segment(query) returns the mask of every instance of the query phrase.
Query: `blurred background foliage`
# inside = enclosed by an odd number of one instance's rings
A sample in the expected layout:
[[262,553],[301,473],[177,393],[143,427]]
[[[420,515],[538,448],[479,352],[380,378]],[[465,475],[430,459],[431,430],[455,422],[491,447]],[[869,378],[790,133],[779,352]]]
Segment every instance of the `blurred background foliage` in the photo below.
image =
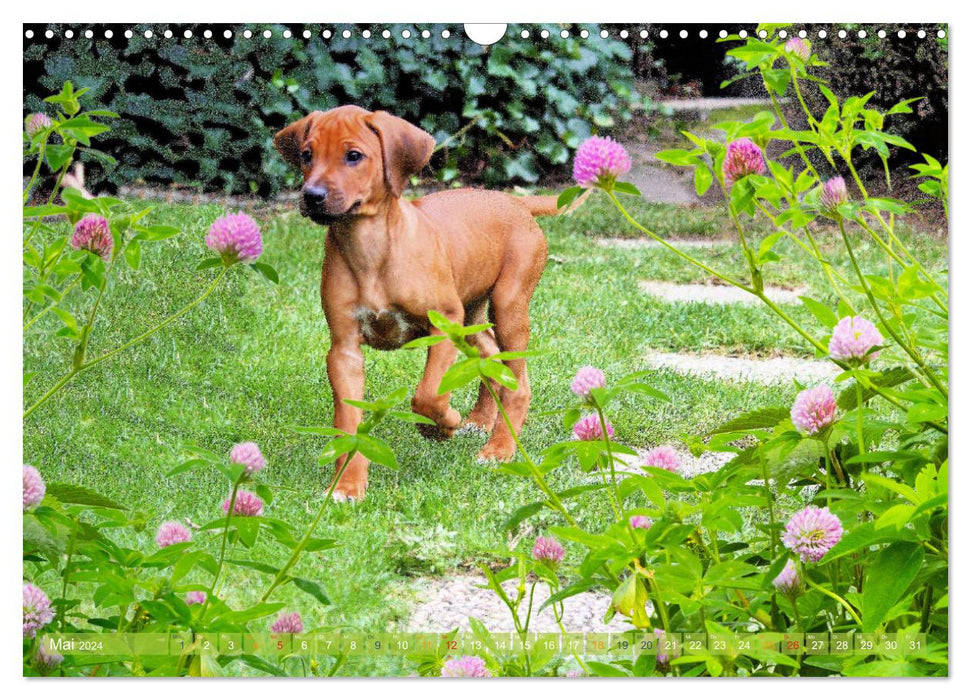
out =
[[[206,191],[271,195],[296,183],[297,176],[276,154],[271,144],[274,131],[312,110],[353,103],[372,109],[386,109],[432,132],[440,147],[424,175],[434,175],[440,182],[495,186],[558,182],[569,178],[571,151],[591,133],[628,133],[657,117],[661,98],[764,94],[762,86],[744,80],[721,88],[738,70],[725,55],[728,45],[717,41],[719,31],[755,30],[752,25],[510,25],[501,43],[485,48],[467,39],[460,25],[134,25],[93,25],[94,38],[84,38],[85,27],[73,27],[76,36],[64,39],[64,28],[53,24],[54,38],[44,39],[41,25],[24,45],[24,113],[44,110],[43,97],[57,91],[66,79],[91,90],[92,107],[114,110],[121,116],[103,146],[116,159],[87,167],[88,187],[111,192],[121,185],[179,185]],[[873,26],[794,25],[793,32],[806,28],[814,50],[829,66],[818,71],[840,97],[874,91],[873,104],[884,109],[907,97],[925,96],[914,108],[920,119],[899,120],[892,127],[919,149],[947,162],[947,39],[934,38],[939,25],[922,26],[929,36],[918,40],[915,25],[881,25],[888,37],[879,39]],[[112,39],[103,38],[106,27],[114,29]],[[821,28],[827,30],[827,39],[815,38]],[[848,32],[847,39],[837,39],[840,28]],[[867,38],[856,36],[866,26]]]
[[[254,37],[244,38],[241,27],[232,27],[233,38],[226,40],[223,27],[180,25],[171,39],[163,39],[157,26],[152,38],[144,38],[145,24],[128,40],[120,27],[109,40],[100,29],[93,37],[28,42],[25,48],[25,109],[42,111],[41,97],[57,91],[66,79],[91,90],[91,105],[115,111],[122,117],[102,146],[118,160],[89,174],[90,184],[181,183],[224,192],[270,194],[293,182],[296,176],[275,153],[271,142],[275,131],[310,111],[351,103],[371,109],[385,109],[424,127],[441,146],[430,165],[440,180],[462,179],[483,184],[531,183],[568,174],[572,149],[595,131],[612,127],[655,104],[634,91],[633,49],[621,39],[600,39],[598,25],[584,25],[592,38],[559,38],[560,26],[548,25],[549,39],[539,40],[540,27],[530,26],[533,38],[521,38],[522,27],[512,25],[500,44],[484,48],[466,38],[460,27],[452,27],[449,38],[441,37],[443,26],[388,26],[392,36],[384,38],[380,26],[365,40],[361,26],[328,25],[334,36],[321,39],[322,25],[247,25]],[[185,28],[193,32],[193,39],[181,38]],[[206,28],[213,30],[213,39],[202,38]],[[303,30],[311,31],[313,39],[302,39]],[[293,32],[293,38],[283,38],[285,27]],[[422,28],[430,31],[430,38],[421,38]],[[265,28],[273,32],[272,38],[263,38]]]

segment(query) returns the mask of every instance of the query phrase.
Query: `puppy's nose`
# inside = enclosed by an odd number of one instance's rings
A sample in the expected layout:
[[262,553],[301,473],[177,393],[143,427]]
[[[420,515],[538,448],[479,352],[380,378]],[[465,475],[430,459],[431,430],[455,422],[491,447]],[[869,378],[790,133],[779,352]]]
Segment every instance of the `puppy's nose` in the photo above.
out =
[[324,203],[328,195],[328,191],[325,187],[319,186],[310,186],[303,189],[303,195],[305,203],[309,206],[319,206]]

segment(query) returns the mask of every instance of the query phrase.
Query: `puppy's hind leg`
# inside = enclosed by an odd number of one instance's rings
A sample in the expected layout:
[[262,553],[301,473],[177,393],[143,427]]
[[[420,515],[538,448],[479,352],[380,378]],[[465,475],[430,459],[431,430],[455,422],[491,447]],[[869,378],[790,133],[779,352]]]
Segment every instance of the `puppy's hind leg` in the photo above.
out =
[[[490,378],[489,383],[494,393],[490,392],[486,384],[480,382],[477,401],[463,423],[463,429],[480,430],[488,435],[492,432],[498,413],[498,406],[494,397],[500,394],[502,386]],[[481,357],[488,358],[500,351],[493,328],[489,329],[469,338],[470,343],[479,349]],[[472,325],[479,324],[482,320],[473,320]]]
[[[527,349],[530,336],[529,306],[530,300],[545,267],[547,244],[539,228],[531,219],[522,234],[515,237],[517,248],[502,272],[492,292],[490,313],[495,323],[496,340],[503,352],[521,352]],[[500,400],[509,420],[497,419],[490,438],[479,454],[479,459],[504,461],[512,458],[516,450],[516,439],[526,419],[531,396],[525,358],[517,358],[504,361],[517,380],[517,389],[502,388]]]

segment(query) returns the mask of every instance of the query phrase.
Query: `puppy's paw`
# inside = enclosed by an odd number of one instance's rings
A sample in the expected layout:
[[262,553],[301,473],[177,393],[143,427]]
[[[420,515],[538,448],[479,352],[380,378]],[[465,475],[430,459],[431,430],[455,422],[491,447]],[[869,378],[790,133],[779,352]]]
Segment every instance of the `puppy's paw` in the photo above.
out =
[[450,439],[459,427],[461,423],[461,415],[450,406],[444,416],[433,425],[421,423],[417,424],[418,429],[421,434],[428,439],[440,441]]
[[420,423],[416,425],[419,432],[425,439],[436,441],[444,441],[449,439],[455,434],[456,430],[442,427],[438,425],[432,425]]
[[487,429],[479,423],[474,421],[466,420],[455,432],[456,435],[475,434],[487,435],[488,433]]
[[342,480],[335,488],[332,494],[333,501],[341,503],[348,502],[359,502],[364,499],[367,486],[367,482],[346,482]]
[[480,451],[477,456],[477,460],[481,462],[506,462],[511,460],[515,453],[515,444],[509,444],[488,442]]

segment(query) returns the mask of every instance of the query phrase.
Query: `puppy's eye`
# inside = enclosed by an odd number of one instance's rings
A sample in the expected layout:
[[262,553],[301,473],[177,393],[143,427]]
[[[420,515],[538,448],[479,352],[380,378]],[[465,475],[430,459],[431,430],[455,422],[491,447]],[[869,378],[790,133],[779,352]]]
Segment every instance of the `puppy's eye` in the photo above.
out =
[[365,158],[364,154],[359,151],[355,150],[349,150],[345,155],[345,161],[350,164],[359,162]]
[[300,154],[300,158],[303,165],[311,165],[313,155],[311,149],[304,149]]

